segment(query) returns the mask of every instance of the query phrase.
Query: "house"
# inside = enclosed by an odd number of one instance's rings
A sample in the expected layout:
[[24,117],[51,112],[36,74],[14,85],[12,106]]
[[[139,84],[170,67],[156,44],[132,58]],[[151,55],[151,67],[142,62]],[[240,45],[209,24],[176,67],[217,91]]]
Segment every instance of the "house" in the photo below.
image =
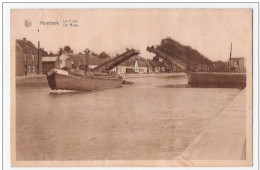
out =
[[134,73],[134,64],[135,64],[133,60],[129,59],[125,61],[120,64],[116,67],[116,72],[119,74],[121,74]]
[[88,54],[83,54],[81,53],[77,54],[69,53],[65,53],[60,56],[58,56],[55,62],[55,67],[58,68],[64,68],[64,67],[68,68],[72,68],[76,70],[87,71],[88,69],[92,69],[98,66],[108,60],[108,58],[101,58],[96,55]]
[[74,68],[78,68],[82,70],[87,69],[87,68],[92,69],[103,63],[109,59],[105,58],[99,58],[98,56],[90,54],[75,54],[73,60],[74,64]]
[[126,74],[126,66],[122,64],[118,65],[117,67],[113,68],[113,71],[117,72],[119,74]]
[[172,68],[170,63],[158,56],[155,56],[150,62],[151,66],[152,65],[154,73],[155,72],[172,72]]
[[60,55],[56,55],[52,56],[42,56],[42,74],[46,74],[49,69],[50,71],[50,69],[55,67],[55,63],[57,59],[59,56]]
[[16,76],[27,76],[41,74],[42,72],[42,59],[40,54],[39,56],[39,52],[37,47],[30,41],[26,40],[26,38],[21,39],[17,39],[16,42],[16,54],[15,52],[16,60]]
[[74,55],[71,53],[63,53],[62,55],[57,57],[55,61],[55,68],[62,68],[60,69],[64,68],[71,69],[74,63],[73,62]]
[[229,59],[229,63],[230,71],[237,72],[246,72],[245,61],[246,60],[242,57],[239,57],[235,58],[231,58]]
[[167,60],[165,60],[158,56],[154,56],[152,60],[149,60],[149,63],[152,67],[152,71],[157,73],[160,72],[166,72],[170,73],[177,72],[181,72],[181,70],[174,64]]
[[152,67],[152,71],[156,73],[160,72],[164,72],[165,69],[163,68],[165,68],[162,62],[160,62],[156,60],[150,60],[149,62]]
[[138,65],[138,72],[141,73],[148,73],[149,72],[149,68],[151,68],[150,64],[145,60],[138,60],[136,61]]
[[92,55],[88,57],[88,63],[87,63],[90,69],[92,69],[98,66],[108,60],[108,59],[99,58],[98,56],[92,56]]
[[119,74],[136,73],[148,73],[149,68],[150,66],[146,60],[140,57],[136,57],[138,56],[134,57],[133,57],[125,61],[116,67],[116,72]]
[[77,68],[79,70],[86,71],[87,69],[87,59],[85,54],[75,54],[73,60],[73,64],[74,62],[73,68]]
[[[88,69],[92,69],[98,66],[108,60],[108,58],[101,58],[96,55],[88,54],[83,54],[81,53],[73,55],[72,53],[66,53],[63,57],[61,56],[59,60],[67,60],[67,63],[70,63],[71,61],[71,66],[69,66],[70,69],[70,67],[78,70],[87,71]],[[61,67],[62,61],[61,63],[57,62],[56,63],[56,68],[61,68],[65,66],[63,64]]]

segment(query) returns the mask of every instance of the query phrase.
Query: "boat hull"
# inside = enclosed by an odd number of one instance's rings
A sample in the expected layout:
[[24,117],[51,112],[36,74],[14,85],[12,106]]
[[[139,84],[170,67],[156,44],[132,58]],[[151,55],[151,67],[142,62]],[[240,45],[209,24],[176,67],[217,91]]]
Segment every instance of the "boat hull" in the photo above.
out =
[[122,83],[122,77],[116,76],[84,76],[84,77],[62,74],[53,70],[47,73],[47,78],[49,86],[52,90],[59,90],[57,89],[66,90],[76,90],[87,91],[104,89],[121,87]]

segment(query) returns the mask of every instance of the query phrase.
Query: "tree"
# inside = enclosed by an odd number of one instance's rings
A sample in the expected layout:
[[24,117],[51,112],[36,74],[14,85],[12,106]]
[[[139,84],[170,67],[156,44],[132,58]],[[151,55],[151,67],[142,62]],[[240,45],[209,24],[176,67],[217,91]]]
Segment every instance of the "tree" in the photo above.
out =
[[43,49],[45,48],[40,48],[40,54],[43,56],[48,56],[48,52]]
[[103,52],[99,54],[98,57],[101,58],[110,58],[110,55],[105,52]]
[[54,52],[53,54],[52,51],[50,51],[49,56],[54,56]]
[[58,54],[61,54],[59,55],[63,54],[64,51],[63,48],[60,48]]
[[84,51],[87,56],[90,52],[90,51],[87,47]]
[[156,48],[171,56],[181,61],[190,65],[201,64],[208,65],[212,65],[212,61],[211,61],[204,56],[195,49],[194,49],[190,46],[186,46],[181,44],[177,41],[171,38],[172,37],[168,37],[164,39],[161,42],[160,46],[159,46]]
[[73,53],[73,50],[69,47],[71,46],[65,46],[64,49],[65,52],[69,53]]

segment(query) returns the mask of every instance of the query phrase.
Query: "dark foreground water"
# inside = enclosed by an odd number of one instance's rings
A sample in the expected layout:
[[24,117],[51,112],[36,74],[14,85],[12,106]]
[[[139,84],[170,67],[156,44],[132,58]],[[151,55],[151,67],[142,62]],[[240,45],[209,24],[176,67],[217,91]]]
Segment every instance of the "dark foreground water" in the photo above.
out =
[[134,81],[135,85],[125,86],[120,88],[91,92],[63,91],[51,91],[47,85],[29,86],[17,86],[17,90],[16,97],[17,101],[16,120],[16,147],[17,160],[127,160],[162,160],[173,159],[185,149],[196,137],[233,99],[240,91],[240,89],[224,88],[191,88],[186,85],[187,81],[187,77],[151,77],[145,78],[126,79],[129,81]]

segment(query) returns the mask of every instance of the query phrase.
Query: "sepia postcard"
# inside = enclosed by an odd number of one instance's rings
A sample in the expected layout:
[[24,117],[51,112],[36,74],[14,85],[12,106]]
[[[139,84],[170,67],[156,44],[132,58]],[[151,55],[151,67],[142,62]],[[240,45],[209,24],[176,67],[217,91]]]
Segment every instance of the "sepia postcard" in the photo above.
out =
[[192,167],[201,166],[252,166],[252,100],[253,10],[249,8],[217,9],[210,8],[190,9],[155,8],[145,9],[136,8],[126,9],[121,8],[107,9],[58,9],[10,9],[11,92],[11,167],[92,166],[186,166]]

